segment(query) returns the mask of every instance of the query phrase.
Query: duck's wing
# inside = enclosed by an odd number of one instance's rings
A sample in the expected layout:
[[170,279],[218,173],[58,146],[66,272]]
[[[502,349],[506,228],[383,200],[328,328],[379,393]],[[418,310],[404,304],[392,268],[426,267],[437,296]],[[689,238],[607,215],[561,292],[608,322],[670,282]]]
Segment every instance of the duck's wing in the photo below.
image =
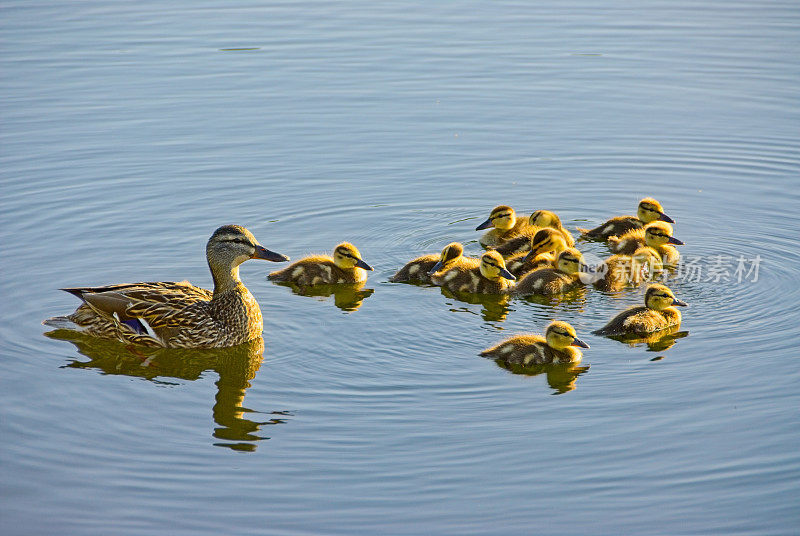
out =
[[625,327],[627,319],[633,316],[648,310],[648,308],[644,306],[636,306],[628,309],[617,315],[602,328],[591,332],[596,335],[621,335],[627,333]]
[[163,346],[165,339],[174,328],[195,325],[203,319],[197,317],[203,313],[203,309],[196,304],[211,301],[212,292],[192,285],[186,281],[180,282],[147,282],[99,287],[77,287],[61,289],[78,297],[99,316],[116,325],[122,335],[130,331],[138,338],[147,337]]

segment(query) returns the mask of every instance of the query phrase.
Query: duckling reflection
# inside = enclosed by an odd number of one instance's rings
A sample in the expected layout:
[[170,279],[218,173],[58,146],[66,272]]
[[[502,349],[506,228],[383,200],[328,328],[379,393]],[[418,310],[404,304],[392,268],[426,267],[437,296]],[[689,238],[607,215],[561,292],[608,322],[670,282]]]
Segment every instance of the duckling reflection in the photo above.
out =
[[275,416],[261,422],[244,418],[246,413],[262,413],[243,407],[243,399],[263,361],[264,341],[260,337],[244,344],[224,349],[163,349],[134,347],[117,341],[94,338],[81,333],[62,329],[44,333],[47,337],[72,342],[80,353],[88,357],[89,361],[72,360],[63,367],[100,371],[109,375],[123,375],[141,378],[158,383],[169,383],[170,378],[195,381],[206,371],[214,371],[220,376],[216,384],[218,389],[212,411],[214,420],[217,425],[212,435],[219,440],[215,445],[242,451],[254,451],[257,446],[255,442],[270,438],[259,434],[261,426],[285,423],[286,412],[270,412]]
[[533,365],[525,365],[508,363],[501,359],[496,359],[495,362],[499,367],[507,370],[514,374],[530,376],[546,375],[546,380],[549,385],[554,391],[552,394],[556,395],[565,393],[575,389],[578,377],[590,369],[589,365],[582,366],[576,363]]
[[351,312],[355,311],[361,307],[364,300],[374,293],[374,289],[370,288],[364,290],[365,282],[346,284],[319,284],[311,286],[306,286],[298,285],[293,282],[275,282],[276,285],[290,288],[294,294],[310,297],[323,298],[334,297],[334,305],[340,309],[347,312]]
[[675,345],[677,339],[683,338],[689,335],[689,331],[680,331],[680,326],[676,325],[671,327],[647,334],[636,334],[616,335],[608,336],[608,338],[624,343],[631,347],[646,345],[648,351],[661,352],[670,348]]
[[[445,287],[441,287],[441,293],[446,297],[455,300],[471,304],[481,305],[481,316],[484,321],[493,322],[501,322],[505,320],[509,314],[511,310],[509,306],[512,297],[508,294],[478,294],[466,292],[453,291]],[[452,312],[474,312],[467,308],[451,309]]]

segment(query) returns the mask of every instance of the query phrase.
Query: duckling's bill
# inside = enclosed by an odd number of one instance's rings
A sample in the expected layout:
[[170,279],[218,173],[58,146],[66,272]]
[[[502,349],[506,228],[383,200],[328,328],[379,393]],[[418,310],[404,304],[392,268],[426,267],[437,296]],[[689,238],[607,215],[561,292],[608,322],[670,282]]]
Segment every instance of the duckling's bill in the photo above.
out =
[[587,349],[591,347],[585,342],[581,340],[576,337],[571,344],[571,346],[575,346]]

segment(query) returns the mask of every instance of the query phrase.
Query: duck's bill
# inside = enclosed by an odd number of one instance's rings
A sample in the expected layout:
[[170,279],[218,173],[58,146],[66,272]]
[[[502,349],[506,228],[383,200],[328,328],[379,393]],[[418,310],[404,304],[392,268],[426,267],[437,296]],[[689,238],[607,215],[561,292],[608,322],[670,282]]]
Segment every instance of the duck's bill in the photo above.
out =
[[476,227],[475,231],[486,229],[492,227],[493,227],[492,220],[493,219],[489,218],[478,226]]
[[668,239],[668,243],[676,245],[684,245],[684,242],[678,239],[671,236]]
[[259,245],[260,246],[256,246],[255,251],[252,257],[254,259],[261,259],[274,262],[283,262],[291,260],[288,256],[269,250]]
[[429,276],[430,275],[434,274],[442,268],[443,264],[440,260],[427,272]]
[[591,347],[585,342],[577,338],[575,338],[571,345],[571,346],[575,346],[587,349]]
[[670,217],[664,213],[660,212],[659,220],[662,221],[672,224],[676,222]]
[[361,259],[358,259],[356,263],[355,262],[355,266],[369,271],[373,271],[373,268],[368,264]]
[[505,268],[501,268],[499,272],[502,277],[509,280],[514,281],[516,281],[516,277],[512,274],[506,269]]
[[675,306],[687,306],[689,305],[685,302],[676,298],[676,299],[673,300],[672,305]]

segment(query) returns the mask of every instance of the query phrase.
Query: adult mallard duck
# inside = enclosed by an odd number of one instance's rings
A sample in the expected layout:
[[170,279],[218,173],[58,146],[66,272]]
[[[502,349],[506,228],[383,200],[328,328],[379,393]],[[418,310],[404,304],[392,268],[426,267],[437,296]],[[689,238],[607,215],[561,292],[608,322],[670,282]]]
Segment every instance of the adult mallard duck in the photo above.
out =
[[80,331],[92,336],[123,341],[127,343],[156,347],[179,348],[218,348],[234,346],[261,337],[263,329],[262,316],[257,302],[239,278],[239,264],[250,259],[261,259],[276,262],[288,261],[288,257],[268,250],[261,246],[249,230],[237,225],[226,225],[217,229],[210,238],[206,247],[207,260],[214,282],[214,292],[191,285],[188,281],[176,282],[145,282],[97,287],[62,288],[84,301],[70,316],[50,318],[43,323],[53,327]]
[[520,235],[529,225],[528,218],[521,216],[518,217],[513,208],[505,205],[501,205],[494,208],[487,219],[475,228],[478,230],[491,229],[479,238],[480,244],[485,247],[496,246],[500,245],[510,239]]
[[520,335],[509,338],[492,347],[482,351],[480,355],[493,358],[509,364],[532,365],[568,363],[580,362],[583,353],[576,347],[589,348],[589,345],[577,338],[574,328],[566,322],[560,321],[553,321],[546,329],[544,337],[532,334]]
[[463,245],[457,242],[453,242],[444,247],[439,255],[433,254],[425,255],[412,260],[405,265],[393,276],[388,280],[392,282],[398,282],[417,281],[425,283],[431,283],[430,276],[437,271],[446,270],[459,265],[465,265],[467,268],[479,266],[479,259],[466,257],[463,256]]
[[483,294],[503,294],[510,291],[513,287],[513,282],[516,278],[506,269],[502,256],[495,251],[491,250],[484,253],[480,259],[480,264],[476,267],[456,266],[447,270],[434,273],[431,277],[432,283],[454,292],[478,293]]
[[608,336],[633,334],[640,335],[652,333],[679,325],[681,321],[681,313],[673,306],[686,306],[686,303],[676,298],[669,288],[660,284],[652,284],[647,289],[645,295],[645,306],[638,306],[632,307],[616,316],[602,328],[593,332],[595,334]]
[[582,285],[580,277],[583,260],[582,254],[576,248],[568,248],[559,253],[555,262],[556,268],[541,268],[528,273],[518,282],[514,290],[514,295],[525,296],[535,294],[548,296],[568,292]]
[[673,237],[673,229],[669,223],[657,221],[647,224],[643,230],[632,231],[620,237],[609,237],[609,247],[613,252],[630,255],[643,245],[652,248],[661,256],[663,264],[670,266],[677,264],[681,256],[678,251],[673,245],[684,245],[684,242]]
[[557,255],[568,247],[567,242],[563,234],[558,230],[551,228],[545,228],[539,230],[532,238],[530,242],[530,251],[527,253],[520,253],[512,256],[506,259],[506,265],[509,271],[518,278],[534,270],[541,268],[550,268],[555,267],[555,260]]
[[281,282],[290,282],[302,286],[322,284],[359,283],[365,281],[367,277],[366,271],[374,270],[361,257],[360,253],[354,245],[345,242],[336,246],[333,253],[333,257],[322,255],[306,257],[293,263],[284,269],[268,274],[270,280]]
[[642,228],[648,223],[655,221],[663,221],[669,223],[674,223],[674,220],[665,214],[660,203],[652,198],[644,198],[639,203],[637,211],[637,216],[621,216],[612,218],[603,224],[592,229],[578,229],[585,237],[594,239],[605,240],[612,236],[619,236],[629,231]]

